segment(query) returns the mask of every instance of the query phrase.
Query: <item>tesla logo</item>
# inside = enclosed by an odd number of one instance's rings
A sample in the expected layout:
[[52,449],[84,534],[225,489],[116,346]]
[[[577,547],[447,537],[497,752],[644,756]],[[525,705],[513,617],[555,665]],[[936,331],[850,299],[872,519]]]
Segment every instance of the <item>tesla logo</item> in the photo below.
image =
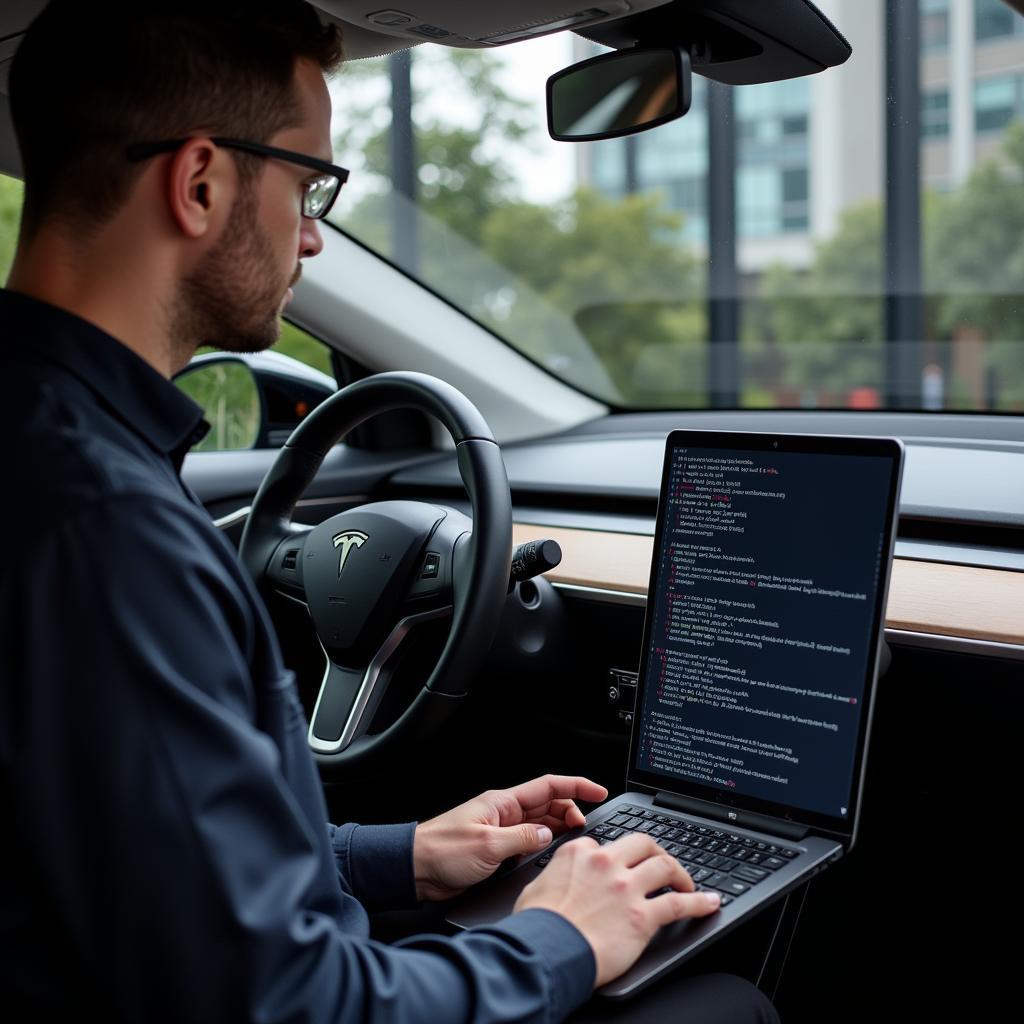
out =
[[729,820],[733,821],[737,820],[737,813],[730,811],[727,812]]
[[334,548],[341,548],[338,573],[339,578],[353,548],[359,548],[369,539],[367,535],[360,531],[350,530],[337,535],[333,539]]

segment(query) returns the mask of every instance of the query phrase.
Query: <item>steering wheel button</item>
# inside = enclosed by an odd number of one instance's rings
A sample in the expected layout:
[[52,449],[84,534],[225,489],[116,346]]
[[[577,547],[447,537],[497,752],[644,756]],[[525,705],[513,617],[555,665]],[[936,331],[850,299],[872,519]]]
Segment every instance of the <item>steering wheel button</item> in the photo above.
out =
[[440,555],[436,553],[431,552],[426,555],[422,571],[420,575],[422,579],[430,579],[438,577],[440,568]]

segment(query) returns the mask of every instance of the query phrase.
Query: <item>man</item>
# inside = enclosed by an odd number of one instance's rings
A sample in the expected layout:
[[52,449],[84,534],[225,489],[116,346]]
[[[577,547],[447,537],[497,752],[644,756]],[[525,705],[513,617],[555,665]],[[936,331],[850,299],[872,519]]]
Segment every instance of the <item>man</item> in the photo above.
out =
[[[23,40],[10,75],[11,104],[25,171],[25,205],[15,264],[0,303],[0,415],[15,460],[4,514],[0,586],[0,807],[10,828],[0,856],[0,1006],[27,1006],[35,1016],[116,1020],[557,1021],[581,1007],[595,986],[625,971],[660,925],[718,908],[650,838],[636,836],[603,848],[587,838],[562,849],[505,921],[455,937],[419,936],[388,946],[369,940],[366,910],[445,898],[490,875],[505,857],[536,850],[583,818],[574,801],[604,799],[605,789],[585,779],[549,777],[483,796],[421,825],[331,827],[305,737],[305,724],[261,601],[233,554],[177,476],[185,451],[204,434],[200,411],[167,380],[205,341],[247,352],[272,345],[301,262],[322,249],[317,222],[333,199],[329,99],[323,76],[339,61],[339,40],[301,0],[159,0],[144,4],[54,0]],[[751,987],[726,979],[692,984],[688,996],[770,1019],[771,1009]]]

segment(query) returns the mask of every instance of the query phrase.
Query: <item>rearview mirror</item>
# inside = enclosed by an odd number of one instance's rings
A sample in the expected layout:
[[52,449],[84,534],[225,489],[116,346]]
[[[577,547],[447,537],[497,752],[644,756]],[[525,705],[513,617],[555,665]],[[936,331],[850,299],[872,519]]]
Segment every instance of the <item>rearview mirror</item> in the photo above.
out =
[[597,56],[551,75],[547,83],[548,125],[551,138],[560,141],[588,141],[613,138],[645,130],[682,116],[689,110],[692,94],[690,54],[679,48],[623,50]]

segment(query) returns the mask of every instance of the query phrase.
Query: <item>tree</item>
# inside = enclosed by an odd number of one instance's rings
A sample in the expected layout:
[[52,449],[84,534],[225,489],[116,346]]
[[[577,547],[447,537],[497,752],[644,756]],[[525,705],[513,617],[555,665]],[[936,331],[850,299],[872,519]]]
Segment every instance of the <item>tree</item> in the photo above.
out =
[[[524,202],[509,169],[509,146],[531,146],[526,105],[501,86],[496,53],[453,50],[425,57],[414,50],[413,73],[416,165],[419,188],[415,213],[419,251],[417,276],[532,358],[590,393],[616,403],[679,404],[681,393],[702,404],[705,378],[702,345],[705,318],[697,262],[679,246],[681,217],[667,210],[660,196],[608,198],[584,189],[548,206]],[[390,220],[401,197],[388,196],[390,128],[372,109],[387,100],[386,90],[369,88],[366,66],[356,72],[368,98],[347,115],[356,131],[344,133],[347,146],[361,138],[362,171],[376,179],[376,187],[338,221],[341,226],[380,252],[391,253]],[[445,80],[475,101],[472,118],[462,109],[460,121],[417,88],[417,64],[427,60],[433,93],[445,93]],[[358,124],[373,122],[373,130],[359,135]]]
[[677,244],[682,217],[665,209],[661,195],[636,195],[612,200],[591,190],[580,189],[563,201],[547,206],[509,204],[494,211],[485,222],[482,242],[487,253],[573,321],[604,366],[622,399],[632,404],[664,404],[670,397],[677,406],[684,395],[700,405],[705,386],[702,339],[706,336],[702,280],[696,259]]

